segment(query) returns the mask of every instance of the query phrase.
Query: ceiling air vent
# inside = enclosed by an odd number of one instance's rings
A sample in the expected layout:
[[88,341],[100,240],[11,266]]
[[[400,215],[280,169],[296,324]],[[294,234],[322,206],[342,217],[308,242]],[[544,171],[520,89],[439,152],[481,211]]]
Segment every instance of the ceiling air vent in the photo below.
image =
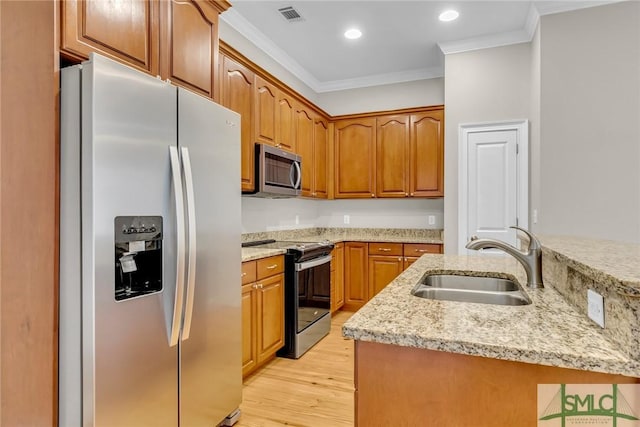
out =
[[300,15],[298,11],[293,8],[294,7],[288,6],[290,7],[286,7],[278,9],[278,10],[282,15],[288,22],[293,22],[304,21],[304,18]]

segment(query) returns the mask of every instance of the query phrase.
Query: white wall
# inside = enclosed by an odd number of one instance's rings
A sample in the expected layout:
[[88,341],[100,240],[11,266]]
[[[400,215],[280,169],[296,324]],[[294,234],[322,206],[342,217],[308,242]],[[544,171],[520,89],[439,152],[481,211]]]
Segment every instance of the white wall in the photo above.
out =
[[640,2],[631,1],[543,17],[540,22],[541,50],[541,190],[540,229],[545,233],[576,235],[640,243]]
[[478,123],[522,119],[531,119],[531,43],[524,43],[514,45],[448,55],[445,58],[445,148],[444,246],[447,253],[458,253],[458,128],[460,124]]
[[[242,200],[242,221],[243,233],[301,228],[318,227],[386,228],[419,228],[442,229],[443,225],[443,199],[428,199],[330,200],[288,199],[264,199],[244,196]],[[428,224],[428,215],[432,215],[436,218],[433,225]],[[350,215],[350,224],[344,224],[344,215]],[[296,225],[296,215],[299,219]]]
[[335,116],[347,114],[380,111],[425,106],[440,105],[444,103],[444,78],[434,78],[423,80],[394,84],[322,93],[318,94],[318,105],[331,115]]

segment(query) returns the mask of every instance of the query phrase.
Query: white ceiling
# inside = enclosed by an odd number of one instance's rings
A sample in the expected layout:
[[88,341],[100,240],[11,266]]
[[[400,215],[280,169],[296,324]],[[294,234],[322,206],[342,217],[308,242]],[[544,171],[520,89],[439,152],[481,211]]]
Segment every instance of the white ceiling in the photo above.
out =
[[[220,15],[224,21],[290,71],[316,92],[322,92],[439,77],[444,75],[444,54],[530,41],[540,15],[599,5],[610,1],[430,1],[346,1],[326,0],[322,1],[302,0],[231,0],[232,8]],[[277,9],[293,6],[304,20],[289,23]],[[460,12],[460,18],[451,22],[439,22],[438,15],[450,7]],[[343,32],[352,27],[358,27],[364,35],[358,40],[348,40],[343,37]]]

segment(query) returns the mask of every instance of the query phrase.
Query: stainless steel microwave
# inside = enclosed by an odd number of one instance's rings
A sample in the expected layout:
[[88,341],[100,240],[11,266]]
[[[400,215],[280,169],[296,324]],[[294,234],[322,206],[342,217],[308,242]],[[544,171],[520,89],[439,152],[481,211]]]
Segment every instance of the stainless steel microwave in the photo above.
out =
[[255,190],[252,194],[253,196],[271,198],[280,198],[295,197],[300,195],[301,177],[301,157],[295,154],[269,145],[255,143],[255,180],[256,178]]

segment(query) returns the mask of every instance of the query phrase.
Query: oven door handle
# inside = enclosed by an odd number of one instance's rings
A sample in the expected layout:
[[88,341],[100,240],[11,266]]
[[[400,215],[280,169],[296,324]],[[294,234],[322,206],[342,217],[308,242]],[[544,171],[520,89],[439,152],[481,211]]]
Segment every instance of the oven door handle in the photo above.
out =
[[295,263],[295,271],[301,271],[315,267],[326,263],[330,262],[332,258],[330,254],[325,256],[308,261],[300,263]]

